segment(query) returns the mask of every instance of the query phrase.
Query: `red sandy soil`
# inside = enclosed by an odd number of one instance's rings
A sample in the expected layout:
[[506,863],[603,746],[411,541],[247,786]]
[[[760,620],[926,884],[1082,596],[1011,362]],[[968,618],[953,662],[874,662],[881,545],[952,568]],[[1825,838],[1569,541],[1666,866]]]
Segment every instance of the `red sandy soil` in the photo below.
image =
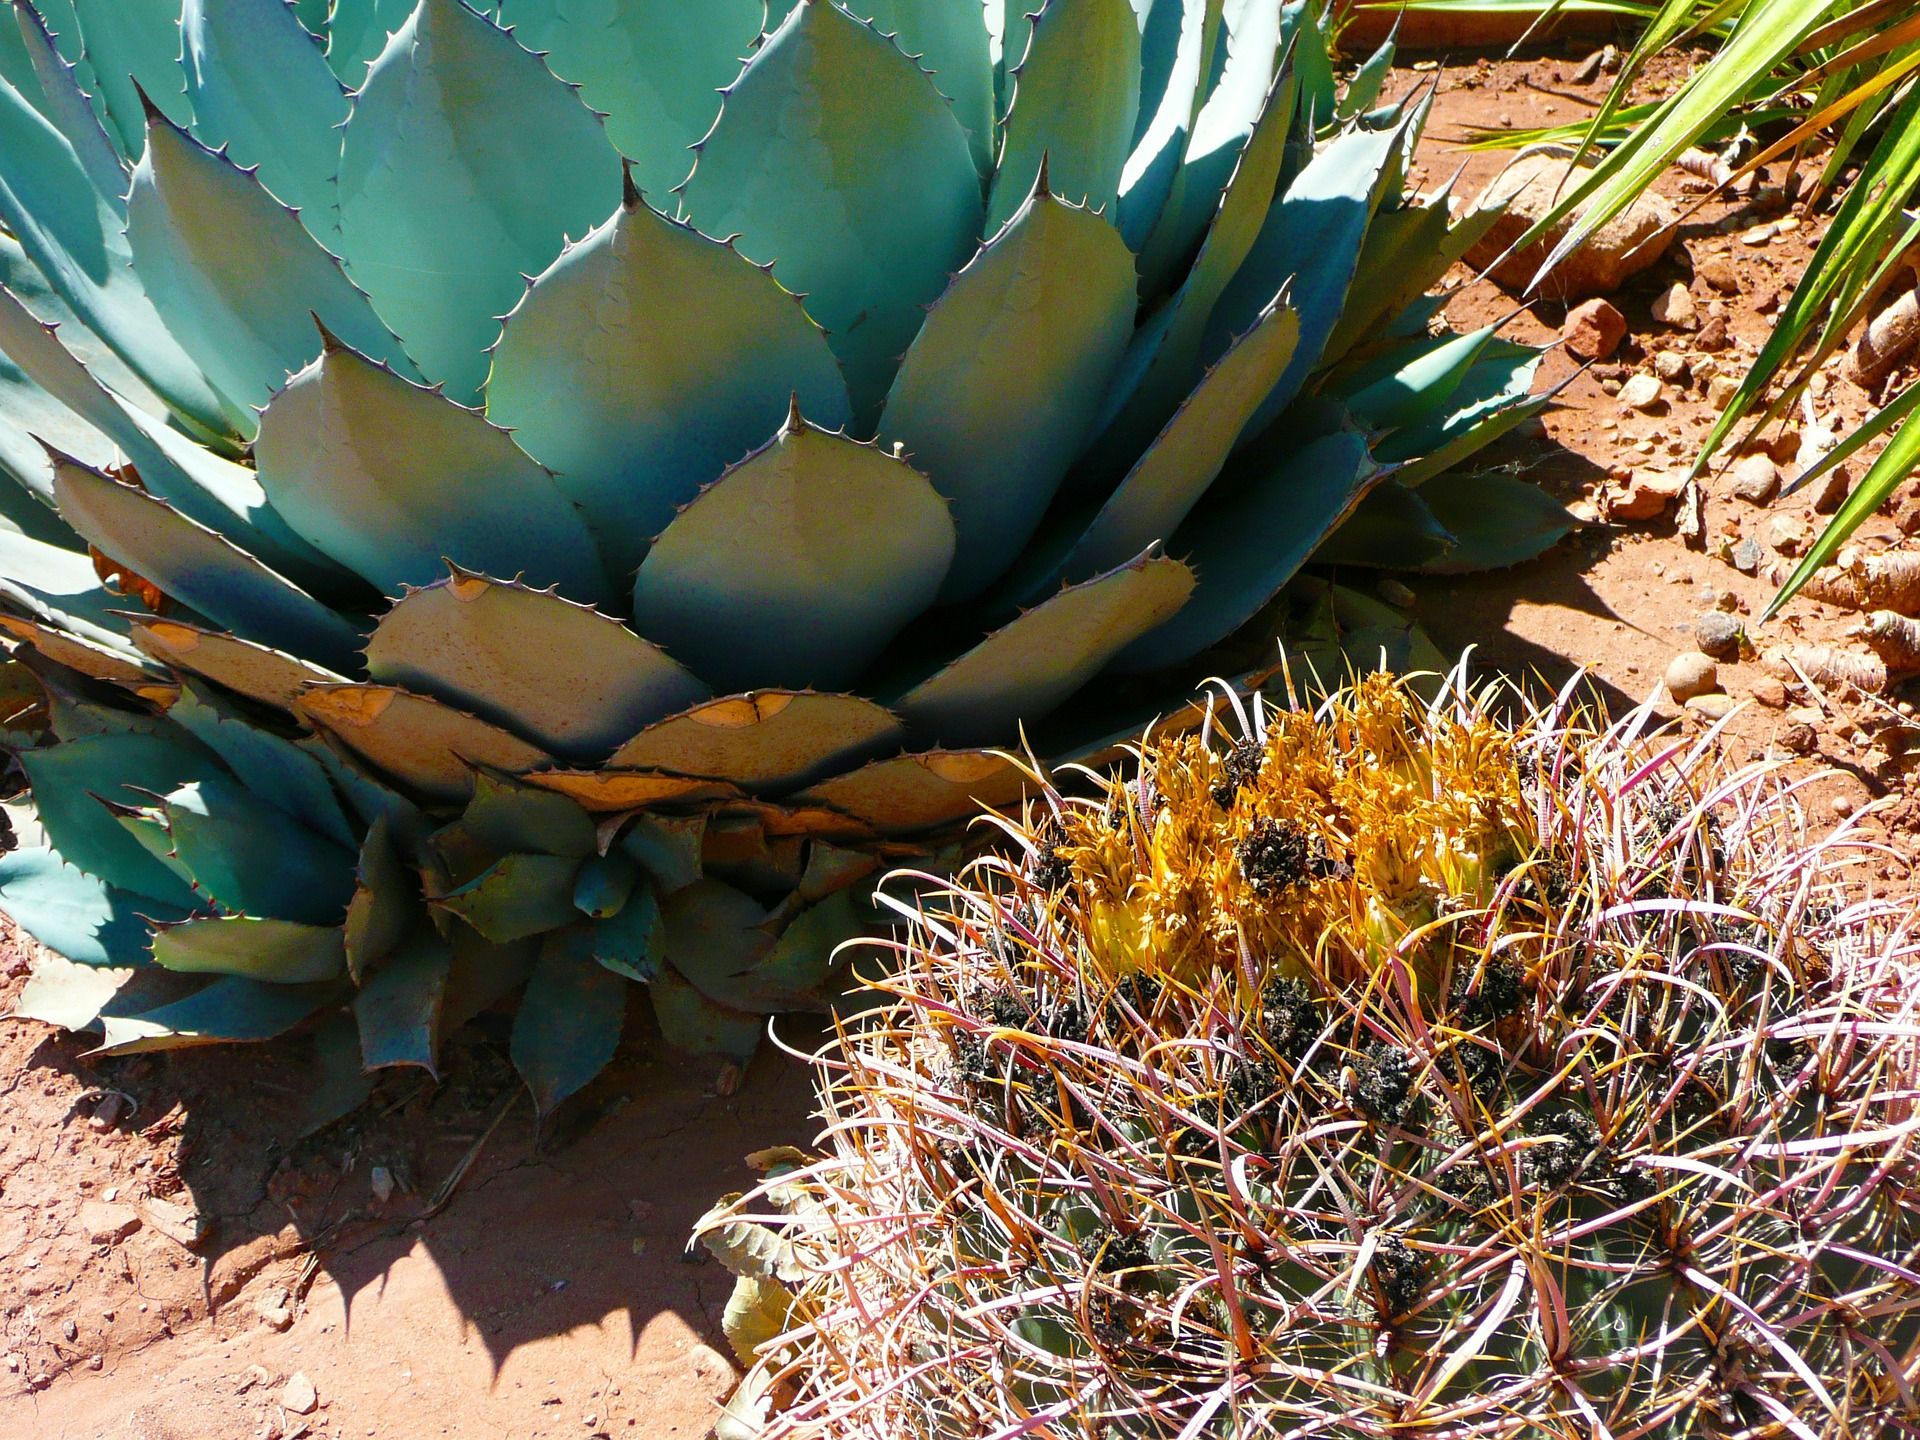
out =
[[[234,1440],[244,1437],[700,1437],[734,1376],[717,1323],[730,1277],[681,1253],[693,1219],[722,1192],[745,1187],[747,1151],[810,1137],[805,1069],[769,1051],[741,1078],[652,1048],[644,1000],[636,1000],[629,1041],[613,1068],[538,1137],[506,1063],[503,1031],[470,1026],[435,1084],[416,1074],[380,1080],[367,1106],[302,1140],[320,1072],[298,1043],[263,1051],[197,1051],[88,1063],[85,1042],[23,1021],[0,1026],[0,1435],[12,1440]],[[1710,485],[1707,553],[1686,548],[1667,519],[1583,531],[1542,559],[1490,578],[1414,580],[1415,613],[1445,649],[1477,644],[1480,664],[1558,682],[1584,663],[1616,704],[1648,696],[1715,592],[1732,592],[1752,623],[1772,591],[1711,553],[1728,534],[1765,538],[1775,514],[1802,515],[1799,498],[1761,509],[1727,497],[1721,480]],[[1725,307],[1746,356],[1770,323],[1753,302],[1788,281],[1817,235],[1817,218],[1766,248],[1744,248],[1719,230],[1728,205],[1693,216],[1673,257],[1614,297],[1636,337],[1608,368],[1575,381],[1541,432],[1509,440],[1491,460],[1522,467],[1569,503],[1599,504],[1616,465],[1686,464],[1709,416],[1696,393],[1657,418],[1626,414],[1603,388],[1676,340],[1650,320],[1650,301],[1712,251],[1733,253],[1743,288]],[[1579,62],[1561,46],[1526,59],[1447,66],[1423,161],[1429,187],[1461,162],[1449,145],[1470,124],[1546,124],[1585,114],[1601,88],[1566,83]],[[1883,808],[1895,854],[1916,856],[1904,766],[1884,756],[1906,734],[1891,703],[1812,698],[1819,760],[1838,767],[1816,803]],[[1757,704],[1735,721],[1730,743],[1756,757],[1778,744],[1794,721],[1787,710]],[[1769,633],[1828,640],[1854,618],[1800,601]],[[1455,324],[1479,323],[1512,310],[1514,299],[1483,283],[1456,303]],[[1517,339],[1552,340],[1564,310],[1538,303],[1513,323]],[[1836,430],[1865,412],[1866,397],[1838,382],[1823,413]],[[0,1005],[10,1005],[26,974],[23,947],[0,948]],[[1721,666],[1730,694],[1767,690],[1755,665]],[[1501,166],[1501,156],[1472,156],[1461,192],[1470,195]],[[418,1219],[483,1138],[443,1210]],[[122,1091],[138,1104],[104,1122],[105,1090]],[[372,1198],[376,1165],[397,1185],[384,1205]],[[318,1395],[310,1412],[285,1407],[301,1391],[301,1375]],[[1907,867],[1890,859],[1872,884],[1901,884]],[[1394,75],[1394,93],[1430,77],[1408,66]],[[1574,363],[1556,351],[1542,381],[1560,380]],[[1891,516],[1869,530],[1883,542],[1898,535]],[[141,1214],[150,1196],[182,1208]]]

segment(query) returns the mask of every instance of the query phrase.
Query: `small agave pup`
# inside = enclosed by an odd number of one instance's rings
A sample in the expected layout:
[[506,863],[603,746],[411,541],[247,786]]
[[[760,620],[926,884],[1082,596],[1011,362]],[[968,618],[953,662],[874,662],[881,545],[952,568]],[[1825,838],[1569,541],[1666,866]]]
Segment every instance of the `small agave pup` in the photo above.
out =
[[978,861],[950,884],[919,876],[884,1006],[850,1023],[820,1055],[824,1155],[785,1150],[753,1157],[770,1178],[702,1220],[705,1243],[742,1277],[725,1320],[750,1370],[720,1433],[843,1440],[1016,1435],[1196,1437],[1876,1437],[1920,1433],[1920,1196],[1915,1193],[1916,939],[1913,902],[1848,899],[1850,869],[1866,847],[1843,833],[1811,841],[1786,778],[1764,767],[1731,771],[1713,744],[1643,734],[1647,711],[1596,734],[1562,703],[1507,729],[1456,679],[1431,709],[1379,676],[1308,711],[1251,711],[1238,743],[1148,742],[1136,778],[1104,781],[1094,801],[1044,793],[1012,833],[1025,859]]
[[[446,1028],[524,985],[513,1052],[544,1108],[586,1082],[611,1054],[635,979],[675,1043],[743,1055],[771,1012],[823,1005],[832,951],[863,919],[851,888],[901,846],[927,848],[980,804],[1018,801],[1024,777],[995,752],[1104,676],[1176,673],[1263,612],[1309,558],[1463,569],[1524,559],[1572,523],[1542,493],[1502,477],[1442,473],[1547,403],[1529,392],[1538,355],[1485,332],[1441,334],[1429,289],[1487,222],[1403,189],[1424,97],[1381,102],[1390,50],[1336,87],[1319,0],[1049,0],[1032,14],[970,0],[607,0],[344,0],[290,7],[281,0],[18,0],[0,43],[0,624],[45,687],[48,730],[20,751],[47,843],[0,860],[0,907],[72,964],[45,968],[28,1012],[103,1030],[109,1051],[268,1036],[350,1015],[366,1065],[431,1064]],[[1128,679],[1129,705],[1083,698],[1072,711],[1086,738],[1121,731],[1159,695]],[[1342,591],[1326,614],[1407,656],[1412,639]]]

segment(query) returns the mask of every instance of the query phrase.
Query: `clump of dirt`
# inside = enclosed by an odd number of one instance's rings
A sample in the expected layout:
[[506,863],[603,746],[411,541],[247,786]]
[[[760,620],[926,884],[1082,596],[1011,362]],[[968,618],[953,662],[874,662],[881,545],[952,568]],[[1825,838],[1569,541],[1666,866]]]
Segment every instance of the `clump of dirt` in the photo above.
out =
[[[538,1137],[505,1057],[505,1016],[484,1017],[451,1044],[440,1075],[386,1073],[352,1115],[315,1130],[331,1069],[300,1043],[87,1061],[87,1040],[19,1021],[0,1030],[0,1434],[25,1440],[229,1440],[326,1436],[699,1437],[735,1377],[718,1324],[731,1279],[683,1248],[693,1220],[721,1193],[747,1185],[746,1152],[811,1136],[806,1073],[769,1047],[743,1078],[657,1048],[641,997],[617,1063]],[[1623,347],[1572,380],[1556,409],[1484,457],[1541,484],[1592,522],[1545,557],[1491,577],[1409,577],[1413,614],[1446,649],[1476,645],[1480,665],[1559,683],[1581,665],[1615,705],[1652,695],[1691,734],[1716,722],[1668,701],[1660,682],[1674,656],[1695,649],[1703,614],[1732,617],[1751,641],[1843,642],[1857,615],[1803,599],[1762,634],[1755,619],[1775,589],[1767,575],[1825,522],[1804,497],[1742,500],[1730,469],[1708,477],[1703,536],[1690,546],[1670,505],[1645,520],[1623,519],[1623,497],[1690,463],[1716,409],[1708,369],[1737,374],[1765,338],[1776,305],[1821,234],[1825,212],[1795,213],[1775,173],[1750,193],[1695,210],[1667,258],[1609,298],[1628,322]],[[1807,793],[1826,818],[1867,808],[1887,847],[1870,887],[1905,886],[1916,857],[1912,687],[1874,696],[1769,677],[1738,642],[1716,666],[1722,692],[1753,704],[1726,723],[1725,744],[1835,771]],[[1456,194],[1475,195],[1509,158],[1451,149],[1469,127],[1553,125],[1590,113],[1608,81],[1579,46],[1446,66],[1413,182],[1430,189],[1466,162]],[[1815,419],[1838,432],[1864,415],[1871,400],[1834,368],[1815,404]],[[1920,526],[1920,495],[1910,491],[1860,533],[1862,546],[1886,547]],[[1518,299],[1480,281],[1449,312],[1463,328],[1508,315]],[[1539,301],[1516,316],[1508,334],[1536,344],[1558,340],[1567,308]],[[1723,320],[1727,344],[1654,318],[1677,283],[1702,319]],[[25,977],[26,946],[0,935],[0,1006],[10,1007]],[[1386,87],[1394,95],[1434,80],[1438,61],[1406,56]],[[1617,391],[1643,373],[1661,380],[1661,402],[1645,411],[1622,407]],[[1791,479],[1800,436],[1770,441],[1767,458]],[[1573,376],[1581,363],[1557,349],[1543,367],[1542,385]],[[1671,87],[1685,57],[1657,61],[1646,84]],[[1699,198],[1679,174],[1659,187],[1684,207]],[[1800,223],[1750,245],[1742,238],[1788,217]]]

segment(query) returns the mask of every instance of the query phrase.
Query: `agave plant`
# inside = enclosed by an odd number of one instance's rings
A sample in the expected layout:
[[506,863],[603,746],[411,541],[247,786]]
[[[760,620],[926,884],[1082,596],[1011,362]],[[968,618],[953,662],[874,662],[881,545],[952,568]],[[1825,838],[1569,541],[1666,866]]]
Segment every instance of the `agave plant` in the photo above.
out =
[[750,1371],[719,1430],[721,1440],[1005,1435],[1419,1437],[1894,1436],[1920,1424],[1910,1379],[1920,1351],[1920,1206],[1911,1154],[1916,934],[1910,902],[1865,899],[1847,883],[1868,842],[1842,833],[1814,842],[1783,776],[1724,764],[1711,735],[1688,745],[1646,735],[1647,708],[1596,731],[1562,698],[1506,728],[1513,698],[1452,685],[1431,708],[1376,676],[1317,710],[1241,711],[1235,734],[1150,742],[1138,768],[1087,799],[1046,792],[1011,830],[1021,849],[899,898],[907,926],[881,987],[889,1003],[848,1024],[819,1057],[824,1154],[785,1148],[751,1157],[768,1179],[700,1222],[705,1243],[740,1276],[724,1321]]
[[[19,35],[0,48],[0,220],[6,223],[0,509],[0,621],[46,686],[51,733],[20,754],[48,844],[0,861],[0,905],[62,957],[121,975],[157,964],[182,990],[158,1008],[80,971],[33,1003],[66,1023],[102,1025],[108,1051],[270,1036],[350,1005],[366,1065],[431,1064],[441,1032],[524,983],[513,1053],[544,1108],[605,1063],[636,979],[674,1042],[742,1055],[770,1012],[820,1004],[834,946],[861,923],[853,886],[885,857],[1023,789],[1022,772],[993,752],[1101,677],[1177,670],[1255,618],[1349,514],[1411,564],[1510,563],[1552,542],[1570,522],[1536,490],[1440,473],[1534,412],[1533,353],[1489,333],[1442,334],[1428,290],[1482,224],[1403,190],[1422,105],[1379,100],[1390,51],[1336,87],[1318,4],[1052,0],[1025,18],[968,0],[621,2],[336,0],[329,8],[271,0],[20,0]],[[1080,701],[1084,734],[1120,727],[1115,702]]]

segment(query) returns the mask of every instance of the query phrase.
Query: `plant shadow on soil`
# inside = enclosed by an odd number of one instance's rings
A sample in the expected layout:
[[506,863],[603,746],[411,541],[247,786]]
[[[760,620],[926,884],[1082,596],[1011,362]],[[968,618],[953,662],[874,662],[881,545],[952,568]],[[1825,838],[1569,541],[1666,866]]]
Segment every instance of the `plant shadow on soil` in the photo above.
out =
[[[109,1182],[121,1204],[152,1194],[195,1213],[203,1235],[194,1245],[158,1245],[174,1263],[173,1284],[155,1283],[154,1266],[125,1264],[50,1265],[76,1271],[77,1309],[120,1313],[110,1350],[124,1352],[229,1307],[271,1306],[276,1292],[250,1283],[272,1270],[296,1313],[316,1278],[330,1278],[341,1292],[350,1340],[355,1297],[380,1291],[397,1260],[423,1249],[472,1336],[484,1345],[496,1374],[516,1347],[625,1316],[635,1352],[647,1324],[668,1310],[724,1352],[716,1323],[732,1278],[687,1241],[696,1218],[724,1192],[749,1186],[748,1152],[813,1138],[808,1069],[765,1043],[731,1095],[719,1059],[683,1056],[660,1043],[638,986],[621,1048],[609,1069],[536,1128],[529,1100],[507,1057],[510,1016],[488,1013],[446,1041],[438,1079],[418,1069],[376,1075],[369,1098],[349,1113],[314,1130],[311,1121],[329,1083],[312,1037],[297,1036],[262,1047],[216,1047],[88,1061],[89,1036],[48,1034],[36,1045],[15,1026],[12,1118],[76,1138],[60,1147],[78,1158],[89,1144],[107,1153],[107,1177],[69,1177],[66,1200],[106,1199]],[[113,1090],[136,1102],[111,1127],[90,1128],[85,1117]],[[818,1020],[778,1021],[785,1042],[810,1051],[823,1034]],[[376,1166],[394,1183],[384,1203],[376,1196]],[[28,1354],[29,1371],[70,1358]]]

